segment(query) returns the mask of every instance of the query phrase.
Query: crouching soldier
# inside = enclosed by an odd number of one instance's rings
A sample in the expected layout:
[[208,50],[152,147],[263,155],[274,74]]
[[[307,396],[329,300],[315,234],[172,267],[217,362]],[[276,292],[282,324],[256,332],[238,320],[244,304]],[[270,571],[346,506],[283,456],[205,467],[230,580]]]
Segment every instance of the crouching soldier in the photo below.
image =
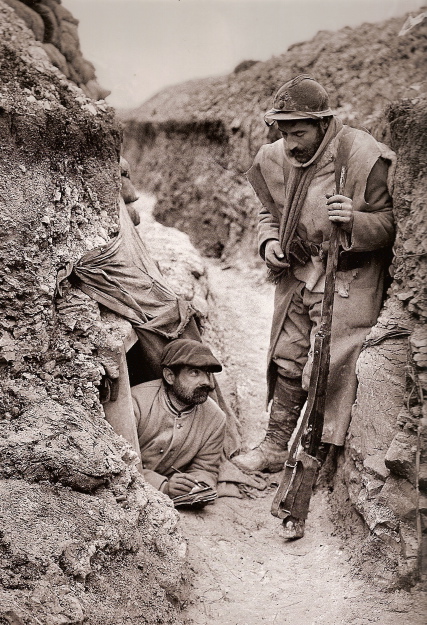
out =
[[222,366],[207,347],[198,341],[187,339],[177,339],[167,345],[162,354],[161,363],[163,375],[162,379],[139,384],[131,389],[144,476],[147,482],[173,499],[188,493],[203,482],[215,490],[217,481],[220,458],[223,447],[225,431],[225,414],[208,394],[214,390],[213,373],[222,371]]

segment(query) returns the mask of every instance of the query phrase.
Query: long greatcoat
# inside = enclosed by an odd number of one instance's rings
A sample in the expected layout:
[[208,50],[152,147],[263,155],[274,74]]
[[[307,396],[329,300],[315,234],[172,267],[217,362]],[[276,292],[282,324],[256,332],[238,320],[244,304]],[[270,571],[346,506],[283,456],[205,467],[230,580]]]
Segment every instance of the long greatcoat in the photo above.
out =
[[[354,219],[351,237],[343,246],[351,253],[370,252],[368,260],[357,270],[339,272],[337,278],[338,292],[335,297],[334,312],[331,337],[331,365],[326,402],[323,442],[343,445],[356,393],[356,362],[364,340],[377,319],[382,302],[385,266],[389,257],[388,252],[394,238],[394,224],[389,190],[394,153],[365,132],[345,127],[346,132],[354,132],[354,139],[348,162],[348,170],[344,195],[353,199]],[[284,140],[279,140],[261,147],[247,176],[262,205],[259,217],[259,243],[261,255],[268,239],[280,240],[279,232],[283,211],[287,180],[292,166],[286,158]],[[330,226],[327,214],[325,194],[335,192],[335,162],[341,130],[330,143],[323,157],[315,164],[316,172],[308,190],[297,231],[303,239],[320,245],[327,250]],[[314,266],[310,261],[306,267],[294,267],[279,278],[275,293],[275,302],[268,359],[268,400],[272,399],[277,368],[273,360],[274,354],[293,295],[298,287],[309,280]],[[384,182],[370,175],[375,166],[380,178],[389,167],[388,191]],[[322,292],[322,277],[313,291]],[[369,198],[365,197],[369,177],[371,191]],[[305,386],[309,377],[309,364],[304,373]]]

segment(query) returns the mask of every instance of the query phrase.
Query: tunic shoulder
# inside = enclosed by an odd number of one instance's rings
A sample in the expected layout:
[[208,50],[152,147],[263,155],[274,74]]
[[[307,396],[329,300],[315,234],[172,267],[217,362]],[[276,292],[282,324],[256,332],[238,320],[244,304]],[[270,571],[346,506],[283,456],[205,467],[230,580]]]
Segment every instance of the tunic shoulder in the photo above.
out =
[[284,143],[282,138],[274,142],[262,145],[259,150],[255,158],[255,162],[257,162],[261,165],[269,163],[273,163],[282,165],[284,158]]
[[131,387],[131,393],[134,394],[139,394],[140,392],[144,392],[145,390],[154,389],[159,389],[162,384],[162,380],[160,379],[156,379],[158,380],[154,380],[142,383]]
[[135,384],[137,385],[131,387],[131,392],[138,390],[142,390],[145,388],[159,388],[162,384],[162,380],[151,380],[148,382],[143,382],[140,384]]
[[147,382],[131,387],[131,394],[135,416],[140,419],[141,414],[148,414],[154,401],[160,390],[162,383],[162,379]]
[[347,185],[352,193],[359,193],[362,199],[364,198],[367,181],[370,173],[379,158],[386,160],[389,166],[389,178],[388,182],[389,190],[391,189],[395,162],[395,155],[393,151],[385,145],[377,141],[372,135],[367,132],[362,130],[344,126],[347,132],[352,132],[354,139],[350,153]]

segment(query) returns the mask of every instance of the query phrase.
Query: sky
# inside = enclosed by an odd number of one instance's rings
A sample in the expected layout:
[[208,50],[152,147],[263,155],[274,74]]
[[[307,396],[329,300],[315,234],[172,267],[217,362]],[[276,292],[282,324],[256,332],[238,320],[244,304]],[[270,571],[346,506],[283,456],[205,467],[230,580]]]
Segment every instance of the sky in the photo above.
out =
[[80,21],[79,32],[81,47],[84,56],[94,63],[100,84],[113,92],[106,100],[113,106],[120,108],[134,108],[165,87],[192,79],[228,74],[243,60],[265,60],[285,52],[291,44],[311,39],[319,30],[337,30],[345,26],[356,26],[366,22],[375,22],[403,15],[408,12],[418,13],[427,0],[62,0],[62,4]]

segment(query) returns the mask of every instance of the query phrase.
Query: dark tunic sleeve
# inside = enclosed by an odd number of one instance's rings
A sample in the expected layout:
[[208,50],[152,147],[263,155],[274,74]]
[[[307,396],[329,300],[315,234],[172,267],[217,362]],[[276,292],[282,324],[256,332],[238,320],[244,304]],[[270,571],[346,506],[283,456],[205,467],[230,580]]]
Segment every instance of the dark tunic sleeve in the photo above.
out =
[[262,171],[262,167],[268,157],[268,149],[272,145],[263,145],[259,150],[255,158],[252,166],[246,174],[248,180],[261,204],[261,208],[259,213],[258,230],[258,242],[260,255],[264,259],[265,246],[268,240],[279,240],[280,207],[277,206],[270,192]]

